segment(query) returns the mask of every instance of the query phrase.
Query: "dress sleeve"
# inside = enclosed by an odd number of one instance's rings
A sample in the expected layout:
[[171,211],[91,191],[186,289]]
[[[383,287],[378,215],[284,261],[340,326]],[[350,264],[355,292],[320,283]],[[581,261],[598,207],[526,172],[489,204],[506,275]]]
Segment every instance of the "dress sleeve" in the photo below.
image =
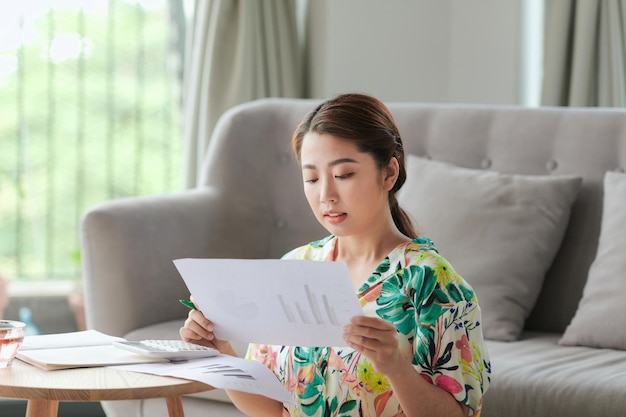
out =
[[467,405],[473,412],[474,417],[480,415],[483,395],[489,386],[491,367],[483,337],[481,323],[481,312],[472,288],[465,282],[443,258],[437,257],[435,264],[421,266],[418,273],[412,274],[420,278],[411,280],[417,287],[413,294],[418,316],[413,348],[414,352],[414,365],[426,380],[452,394],[458,401]]

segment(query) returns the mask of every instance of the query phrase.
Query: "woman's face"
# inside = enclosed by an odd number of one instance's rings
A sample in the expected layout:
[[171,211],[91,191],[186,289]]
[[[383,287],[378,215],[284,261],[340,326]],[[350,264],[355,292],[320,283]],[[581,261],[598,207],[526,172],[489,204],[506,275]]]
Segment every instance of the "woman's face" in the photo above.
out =
[[351,141],[326,134],[308,132],[303,139],[300,155],[305,194],[309,204],[318,221],[332,234],[339,236],[357,235],[366,233],[389,216],[388,193],[392,188],[397,178],[397,161],[393,158],[389,168],[380,170],[370,154],[359,151]]

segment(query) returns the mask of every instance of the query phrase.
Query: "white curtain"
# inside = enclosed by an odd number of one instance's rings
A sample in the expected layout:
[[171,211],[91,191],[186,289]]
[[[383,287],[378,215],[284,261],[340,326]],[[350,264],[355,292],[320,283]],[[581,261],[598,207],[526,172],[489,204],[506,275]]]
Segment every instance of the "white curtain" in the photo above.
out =
[[546,8],[542,105],[563,106],[587,106],[620,107],[626,106],[626,0],[546,0]]
[[296,19],[296,0],[196,0],[193,20],[187,40],[183,93],[186,184],[187,188],[192,188],[198,184],[197,176],[215,124],[224,111],[235,105],[263,97],[301,97],[303,93],[302,62]]

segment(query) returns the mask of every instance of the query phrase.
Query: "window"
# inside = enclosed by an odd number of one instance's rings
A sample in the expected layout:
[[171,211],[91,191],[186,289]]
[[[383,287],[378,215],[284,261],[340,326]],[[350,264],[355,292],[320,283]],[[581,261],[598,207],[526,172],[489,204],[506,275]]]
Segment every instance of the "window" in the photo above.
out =
[[521,47],[520,90],[521,94],[520,101],[523,105],[535,107],[540,106],[541,102],[543,55],[543,34],[544,12],[544,4],[543,0],[524,0],[521,4]]
[[182,144],[180,96],[181,63],[184,40],[184,14],[181,0],[30,0],[3,4],[0,22],[0,274],[15,282],[74,282],[80,277],[79,228],[82,215],[90,208],[101,202],[120,197],[161,193],[182,189]]

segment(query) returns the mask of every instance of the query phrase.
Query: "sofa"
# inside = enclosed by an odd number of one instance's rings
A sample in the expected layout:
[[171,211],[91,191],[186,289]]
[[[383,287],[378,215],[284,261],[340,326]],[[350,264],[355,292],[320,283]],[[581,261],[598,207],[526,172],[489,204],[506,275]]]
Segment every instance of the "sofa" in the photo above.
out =
[[[626,290],[626,110],[593,108],[534,108],[461,104],[387,103],[399,127],[405,147],[408,177],[399,197],[400,204],[412,215],[420,232],[432,238],[440,252],[475,289],[482,310],[483,326],[492,368],[491,385],[484,399],[483,417],[625,416],[626,412],[626,316],[622,306]],[[198,188],[172,194],[116,199],[89,209],[81,223],[81,243],[88,328],[132,339],[177,337],[188,310],[177,301],[190,295],[171,260],[182,258],[278,258],[292,248],[327,235],[310,213],[303,194],[299,168],[291,154],[290,137],[298,122],[319,100],[264,99],[233,107],[218,121],[203,163]],[[241,416],[221,390],[215,390],[183,398],[185,416]],[[103,402],[108,417],[165,416],[167,411],[161,400]],[[235,347],[243,354],[247,346],[239,344]]]

